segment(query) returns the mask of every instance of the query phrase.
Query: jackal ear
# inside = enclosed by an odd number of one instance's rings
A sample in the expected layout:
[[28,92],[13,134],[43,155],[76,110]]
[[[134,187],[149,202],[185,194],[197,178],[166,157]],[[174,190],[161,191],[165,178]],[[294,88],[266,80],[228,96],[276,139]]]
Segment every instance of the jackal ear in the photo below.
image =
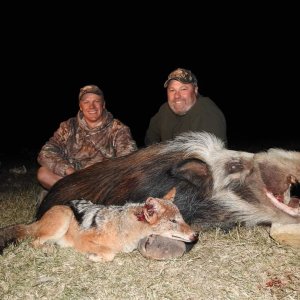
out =
[[174,200],[176,193],[176,187],[173,187],[164,197],[163,195],[163,199],[171,201],[175,201]]
[[160,207],[160,205],[156,198],[150,197],[149,198],[148,197],[144,206],[143,211],[145,218],[148,223],[153,224],[157,221],[158,217],[158,211]]

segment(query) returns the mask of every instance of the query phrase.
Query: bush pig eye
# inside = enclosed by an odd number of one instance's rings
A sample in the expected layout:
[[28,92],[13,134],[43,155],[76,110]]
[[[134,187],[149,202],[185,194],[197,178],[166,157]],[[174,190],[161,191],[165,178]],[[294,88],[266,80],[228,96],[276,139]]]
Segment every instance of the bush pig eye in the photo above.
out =
[[244,170],[244,166],[242,162],[238,161],[234,161],[227,163],[226,168],[228,174],[231,174],[243,171]]

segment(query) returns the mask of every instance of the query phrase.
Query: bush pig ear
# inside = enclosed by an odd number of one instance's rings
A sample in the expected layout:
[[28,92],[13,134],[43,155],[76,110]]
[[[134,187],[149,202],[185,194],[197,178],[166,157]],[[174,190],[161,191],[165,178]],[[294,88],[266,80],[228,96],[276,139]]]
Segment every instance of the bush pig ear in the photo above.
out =
[[171,174],[173,177],[186,180],[194,185],[198,186],[202,186],[204,181],[207,182],[211,181],[212,183],[212,174],[207,164],[201,160],[197,159],[188,159],[183,161],[182,161],[171,169]]

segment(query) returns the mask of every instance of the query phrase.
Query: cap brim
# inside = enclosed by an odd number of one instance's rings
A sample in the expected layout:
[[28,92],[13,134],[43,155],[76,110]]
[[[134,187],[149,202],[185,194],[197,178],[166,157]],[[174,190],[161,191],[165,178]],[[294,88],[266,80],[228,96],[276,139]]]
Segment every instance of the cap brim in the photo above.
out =
[[168,84],[171,80],[175,80],[185,84],[193,83],[193,81],[185,81],[180,78],[174,77],[175,78],[171,78],[167,80],[164,84],[165,89],[168,85]]
[[170,80],[169,78],[168,80],[166,80],[164,84],[164,88],[166,88],[167,87]]

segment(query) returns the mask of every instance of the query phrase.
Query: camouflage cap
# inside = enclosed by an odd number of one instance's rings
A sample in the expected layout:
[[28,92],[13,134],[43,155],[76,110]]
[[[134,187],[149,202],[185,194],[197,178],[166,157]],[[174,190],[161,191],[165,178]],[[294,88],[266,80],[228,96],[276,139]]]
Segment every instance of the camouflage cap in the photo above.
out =
[[168,78],[164,84],[165,89],[166,88],[171,80],[176,80],[181,82],[182,83],[192,83],[195,85],[197,85],[197,79],[195,75],[189,70],[181,68],[177,68],[177,69],[173,71],[169,74]]
[[87,85],[85,86],[80,89],[79,98],[79,102],[81,98],[84,94],[88,93],[92,93],[100,96],[104,96],[103,92],[102,91],[98,86],[94,85]]

